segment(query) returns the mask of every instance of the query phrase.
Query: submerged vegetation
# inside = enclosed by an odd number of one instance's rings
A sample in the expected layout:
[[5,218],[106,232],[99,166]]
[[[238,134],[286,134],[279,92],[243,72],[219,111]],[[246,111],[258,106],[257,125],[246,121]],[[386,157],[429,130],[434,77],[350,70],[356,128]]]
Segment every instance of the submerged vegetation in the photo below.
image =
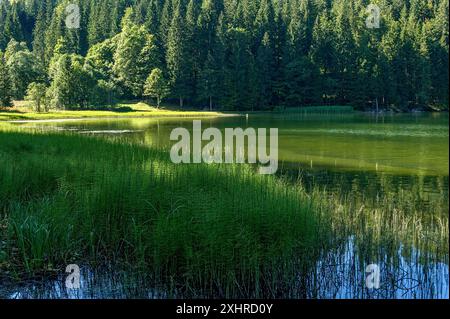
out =
[[[378,261],[388,260],[391,267],[401,264],[402,258],[412,259],[416,267],[431,267],[438,262],[448,263],[448,196],[430,202],[414,191],[387,195],[375,200],[347,195],[326,193],[317,189],[306,192],[300,183],[277,177],[260,176],[249,166],[209,165],[176,165],[171,163],[166,152],[127,142],[118,138],[111,141],[90,137],[36,133],[30,134],[5,129],[0,136],[0,236],[0,266],[4,280],[20,279],[35,274],[61,272],[67,264],[74,263],[91,267],[119,266],[131,274],[147,273],[154,286],[158,286],[170,296],[211,297],[321,297],[320,290],[331,283],[324,278],[339,276],[329,264],[346,263],[350,260],[337,260],[333,252],[342,251],[351,240],[352,252],[358,252],[358,257],[351,260],[359,265],[363,276],[365,265]],[[352,280],[355,287],[363,290],[364,277]],[[425,278],[424,282],[433,282],[433,278]],[[430,284],[430,291],[437,288]]]

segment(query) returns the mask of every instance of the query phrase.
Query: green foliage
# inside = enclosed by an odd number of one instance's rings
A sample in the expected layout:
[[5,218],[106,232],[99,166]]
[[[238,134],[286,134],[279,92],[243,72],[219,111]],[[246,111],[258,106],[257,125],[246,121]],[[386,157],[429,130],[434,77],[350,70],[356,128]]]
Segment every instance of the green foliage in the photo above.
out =
[[6,213],[9,225],[6,231],[8,255],[15,270],[31,273],[45,269],[49,263],[58,267],[76,260],[94,264],[105,260],[133,265],[152,275],[154,279],[163,283],[176,282],[177,286],[191,287],[198,294],[218,289],[219,296],[244,296],[251,292],[256,297],[268,292],[282,291],[294,277],[300,267],[312,261],[314,247],[318,247],[317,221],[319,206],[298,187],[287,187],[275,178],[258,175],[246,166],[211,166],[205,165],[185,166],[172,164],[166,153],[144,147],[114,143],[77,136],[54,136],[1,132],[0,137],[0,153],[6,165],[0,165],[0,214]]
[[95,82],[90,71],[84,67],[84,58],[81,56],[73,54],[56,54],[53,58],[50,64],[49,76],[52,82],[48,94],[49,102],[52,107],[61,108],[85,107],[88,105],[92,95],[92,91],[95,86]]
[[189,50],[188,36],[185,22],[182,15],[181,9],[181,5],[179,2],[175,10],[168,33],[167,42],[167,51],[166,55],[167,67],[169,74],[169,78],[173,95],[179,97],[180,107],[183,107],[183,101],[190,93],[190,80],[189,76],[190,72],[190,58],[188,50]]
[[156,47],[154,43],[154,36],[147,32],[144,26],[139,26],[133,23],[131,19],[133,11],[129,7],[122,21],[122,32],[115,38],[116,44],[116,49],[113,56],[114,60],[113,71],[114,75],[125,90],[129,92],[132,96],[139,97],[143,95],[143,88],[146,78],[149,73],[156,65],[155,56]]
[[94,74],[97,79],[108,80],[113,80],[113,73],[112,71],[114,63],[114,54],[116,50],[116,38],[112,39],[109,39],[97,44],[93,45],[89,50],[86,57],[86,61],[87,67],[91,68]]
[[7,66],[6,65],[6,61],[4,55],[2,51],[0,51],[0,106],[3,107],[8,107],[12,106],[11,84],[9,70]]
[[170,91],[166,80],[163,75],[162,71],[158,68],[154,68],[148,77],[145,84],[144,89],[144,95],[156,98],[157,102],[157,107],[159,108],[161,100],[166,97],[167,97]]
[[[92,86],[100,90],[108,83],[114,96],[125,98],[141,98],[144,92],[144,85],[150,71],[159,67],[167,76],[171,91],[169,97],[191,105],[234,110],[269,109],[275,106],[290,106],[346,104],[362,109],[386,109],[405,110],[431,108],[436,109],[448,109],[449,97],[449,79],[448,0],[375,1],[381,10],[380,29],[366,28],[368,0],[284,0],[214,0],[191,1],[167,0],[77,0],[81,13],[80,29],[70,29],[65,26],[67,0],[23,1],[3,1],[0,6],[0,49],[5,49],[10,42],[21,48],[10,48],[18,53],[9,66],[14,98],[22,98],[28,84],[36,80],[47,69],[55,54],[74,54],[85,56],[95,82],[106,81]],[[95,91],[90,102],[97,103],[99,95]],[[36,70],[29,67],[43,65]]]
[[5,52],[6,63],[9,70],[11,85],[11,90],[13,98],[18,99],[24,99],[28,85],[34,81],[39,80],[43,77],[43,71],[39,62],[35,57],[28,49],[25,43],[20,43],[20,44],[13,40],[11,40]]
[[[27,93],[25,99],[33,102],[34,108],[38,113],[42,111],[47,111],[47,104],[46,97],[47,89],[46,84],[33,82],[28,86]],[[44,107],[43,109],[40,107]]]
[[244,28],[232,28],[227,31],[226,40],[229,44],[225,52],[225,66],[226,68],[223,85],[224,95],[221,102],[233,109],[240,109],[249,110],[255,108],[256,94],[256,76],[254,56],[250,52],[250,34]]

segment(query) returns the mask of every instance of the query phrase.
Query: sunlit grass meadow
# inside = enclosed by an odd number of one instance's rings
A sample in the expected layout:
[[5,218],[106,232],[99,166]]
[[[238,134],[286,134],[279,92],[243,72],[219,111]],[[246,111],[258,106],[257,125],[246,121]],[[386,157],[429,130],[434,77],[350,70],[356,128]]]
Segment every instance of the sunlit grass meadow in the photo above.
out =
[[79,110],[58,110],[52,109],[45,112],[35,112],[28,104],[19,103],[14,109],[0,108],[0,121],[42,120],[71,119],[94,118],[141,117],[209,117],[225,116],[225,114],[218,112],[186,110],[174,110],[170,108],[157,108],[149,104],[141,102],[137,103],[120,103],[116,105],[106,106],[102,108]]

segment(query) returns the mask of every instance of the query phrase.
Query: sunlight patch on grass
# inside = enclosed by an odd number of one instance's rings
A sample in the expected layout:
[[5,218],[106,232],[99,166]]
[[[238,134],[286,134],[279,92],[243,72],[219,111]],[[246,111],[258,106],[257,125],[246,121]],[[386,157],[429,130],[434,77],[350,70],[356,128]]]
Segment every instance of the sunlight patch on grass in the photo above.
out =
[[139,103],[122,103],[109,107],[105,107],[101,110],[51,110],[47,112],[38,113],[31,110],[25,106],[18,106],[11,109],[0,109],[0,121],[40,120],[55,119],[99,118],[110,117],[112,118],[119,117],[208,117],[231,116],[235,114],[225,114],[220,112],[180,110],[171,110],[162,108],[158,109],[140,101]]

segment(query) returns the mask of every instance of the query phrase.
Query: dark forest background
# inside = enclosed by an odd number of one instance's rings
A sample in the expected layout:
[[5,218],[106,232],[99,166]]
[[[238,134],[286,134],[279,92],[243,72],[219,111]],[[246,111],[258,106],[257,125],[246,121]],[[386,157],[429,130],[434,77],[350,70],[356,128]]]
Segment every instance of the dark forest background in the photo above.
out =
[[[0,104],[9,105],[12,99],[23,99],[28,95],[41,97],[50,108],[83,108],[114,103],[118,99],[145,99],[147,79],[154,69],[159,69],[157,82],[169,99],[183,107],[190,106],[232,110],[258,110],[307,105],[351,105],[361,109],[387,108],[401,110],[424,108],[448,108],[449,84],[448,0],[166,0],[0,0]],[[380,28],[366,27],[367,8],[370,3],[377,4],[381,10]],[[66,22],[70,13],[65,10],[70,3],[80,6],[80,28],[68,28]]]

